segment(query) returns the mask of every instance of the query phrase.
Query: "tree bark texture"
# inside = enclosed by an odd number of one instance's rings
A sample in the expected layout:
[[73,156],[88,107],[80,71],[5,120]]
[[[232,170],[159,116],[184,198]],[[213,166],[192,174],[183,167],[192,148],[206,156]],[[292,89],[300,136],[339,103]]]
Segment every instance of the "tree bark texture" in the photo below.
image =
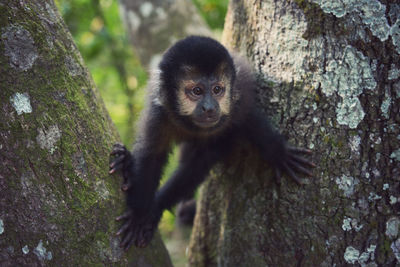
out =
[[115,235],[117,225],[114,218],[123,212],[123,194],[119,191],[120,178],[108,176],[108,157],[112,144],[118,140],[118,136],[92,80],[68,31],[52,1],[31,0],[27,1],[1,0],[0,5],[0,163],[0,266],[171,266],[168,255],[159,237],[145,250],[131,250],[125,254],[119,247],[119,240]]
[[241,143],[229,160],[216,168],[202,190],[189,252],[190,264],[195,266],[398,266],[400,259],[400,240],[399,236],[400,216],[400,112],[399,108],[400,88],[400,5],[394,1],[361,0],[353,1],[294,0],[289,1],[258,0],[254,1],[234,0],[230,3],[223,36],[225,45],[246,55],[253,64],[258,75],[259,87],[259,104],[291,143],[314,150],[312,160],[318,165],[314,172],[314,178],[305,179],[305,186],[298,186],[289,179],[284,179],[279,187],[275,182],[271,172],[254,150]]
[[162,54],[167,48],[178,40],[192,34],[211,36],[212,34],[205,21],[203,20],[192,1],[184,0],[120,0],[120,14],[123,19],[128,34],[135,50],[144,67],[155,67],[161,58]]

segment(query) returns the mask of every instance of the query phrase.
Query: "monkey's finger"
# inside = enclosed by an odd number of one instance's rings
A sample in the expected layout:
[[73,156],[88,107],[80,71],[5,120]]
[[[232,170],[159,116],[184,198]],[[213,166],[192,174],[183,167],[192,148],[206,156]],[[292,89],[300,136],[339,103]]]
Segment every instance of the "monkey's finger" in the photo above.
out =
[[277,168],[275,168],[275,176],[276,182],[277,184],[281,184],[281,171]]
[[124,250],[125,248],[125,252],[126,251],[131,247],[135,240],[133,237],[132,237],[129,242],[129,243],[126,244]]
[[153,237],[154,231],[156,229],[152,228],[149,230],[144,232],[143,237],[145,240],[146,241],[146,245],[149,244]]
[[143,237],[140,231],[139,233],[137,233],[135,244],[136,247],[143,248],[144,242]]
[[131,170],[127,168],[124,168],[122,172],[123,181],[122,183],[121,190],[123,191],[127,191],[130,187],[131,189],[132,185]]
[[126,162],[124,163],[124,167],[122,170],[122,177],[123,179],[122,184],[128,184],[128,189],[132,186],[134,179],[134,174],[132,169],[133,165],[133,161],[129,161],[128,163]]
[[143,238],[141,239],[136,242],[136,246],[140,248],[145,248],[147,246],[148,242],[145,238]]
[[129,190],[132,186],[132,184],[128,182],[129,183],[125,183],[121,186],[121,190],[125,192]]
[[130,210],[126,212],[116,218],[116,221],[119,221],[131,218],[132,214],[132,210],[131,212]]
[[130,241],[133,239],[133,233],[135,232],[131,231],[128,231],[126,235],[124,237],[120,244],[120,247],[122,247],[126,250],[128,249],[127,245],[131,243]]
[[300,185],[304,184],[302,182],[293,171],[285,162],[284,167],[284,169],[287,174],[298,184]]
[[306,165],[312,168],[315,168],[316,166],[315,164],[308,160],[303,158],[303,157],[297,155],[291,154],[288,156],[293,160],[304,165]]
[[125,159],[125,155],[121,155],[119,156],[112,161],[110,165],[110,169],[111,169],[118,165],[121,165],[122,168],[122,164],[121,164],[124,160]]
[[288,150],[291,152],[298,153],[308,154],[312,154],[312,151],[308,149],[291,146],[288,146]]
[[290,160],[287,162],[291,165],[289,166],[293,166],[293,167],[296,171],[306,175],[310,177],[314,177],[313,176],[312,172],[307,169],[303,167],[298,163],[294,161]]
[[109,174],[112,174],[116,172],[117,170],[118,172],[118,168],[113,168],[109,170]]
[[151,239],[151,232],[145,231],[147,230],[142,230],[139,234],[138,240],[135,242],[136,246],[142,248],[146,247]]
[[112,169],[110,166],[109,174],[112,174],[116,172],[121,169],[122,169],[123,165],[122,167],[122,164],[118,164],[120,165],[113,166]]
[[125,232],[131,225],[130,221],[129,221],[124,224],[123,225],[118,231],[116,234],[118,236]]

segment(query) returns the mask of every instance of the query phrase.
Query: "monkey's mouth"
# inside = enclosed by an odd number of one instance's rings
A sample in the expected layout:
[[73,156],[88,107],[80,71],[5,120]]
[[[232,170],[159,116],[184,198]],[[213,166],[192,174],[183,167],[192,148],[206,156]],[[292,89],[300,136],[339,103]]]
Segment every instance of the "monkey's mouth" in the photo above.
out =
[[220,118],[217,116],[213,117],[207,117],[197,118],[193,120],[194,124],[202,128],[209,128],[214,126],[219,122]]

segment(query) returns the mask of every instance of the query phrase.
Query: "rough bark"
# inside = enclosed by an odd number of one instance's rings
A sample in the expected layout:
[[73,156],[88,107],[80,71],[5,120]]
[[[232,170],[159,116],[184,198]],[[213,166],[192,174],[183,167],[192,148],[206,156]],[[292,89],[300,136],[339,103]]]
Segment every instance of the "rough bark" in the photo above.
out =
[[115,234],[117,227],[114,218],[123,211],[123,196],[119,189],[120,179],[108,176],[108,157],[112,144],[118,140],[118,136],[92,80],[72,39],[52,1],[33,0],[27,1],[1,0],[0,8],[0,161],[0,266],[92,266],[96,265],[115,266],[171,266],[168,255],[159,237],[145,250],[132,249],[126,254],[119,247],[119,241]]
[[399,236],[400,216],[400,112],[399,108],[400,88],[400,5],[392,1],[363,0],[351,1],[294,0],[290,1],[257,0],[253,1],[233,0],[230,4],[226,21],[223,40],[226,45],[248,56],[259,76],[259,103],[292,144],[313,149],[312,160],[319,165],[314,172],[315,177],[307,180],[306,185],[300,187],[285,178],[281,186],[275,184],[268,168],[247,144],[239,144],[236,152],[228,161],[217,168],[202,190],[189,253],[191,265],[196,266],[354,266],[394,266],[400,263],[400,240]]
[[202,19],[192,1],[182,0],[171,0],[167,1],[159,0],[120,0],[120,13],[123,20],[129,36],[135,50],[144,67],[154,67],[160,59],[162,54],[167,48],[178,40],[192,34],[209,36],[213,35],[210,30],[203,19]]

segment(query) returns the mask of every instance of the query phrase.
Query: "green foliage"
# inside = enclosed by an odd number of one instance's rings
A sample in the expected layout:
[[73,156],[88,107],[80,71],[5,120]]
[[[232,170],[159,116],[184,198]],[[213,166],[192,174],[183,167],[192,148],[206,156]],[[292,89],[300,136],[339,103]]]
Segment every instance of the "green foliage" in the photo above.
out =
[[[168,163],[163,171],[163,175],[162,177],[161,184],[164,184],[173,173],[174,171],[177,167],[178,163],[178,156],[179,158],[178,148],[175,146],[172,152],[169,156],[168,159]],[[174,226],[175,218],[175,214],[170,211],[166,210],[163,214],[159,227],[160,231],[163,236],[166,236],[172,232]]]
[[222,30],[224,23],[226,13],[229,0],[193,0],[194,4],[196,5],[200,12],[202,16],[206,21],[211,28],[217,30]]

